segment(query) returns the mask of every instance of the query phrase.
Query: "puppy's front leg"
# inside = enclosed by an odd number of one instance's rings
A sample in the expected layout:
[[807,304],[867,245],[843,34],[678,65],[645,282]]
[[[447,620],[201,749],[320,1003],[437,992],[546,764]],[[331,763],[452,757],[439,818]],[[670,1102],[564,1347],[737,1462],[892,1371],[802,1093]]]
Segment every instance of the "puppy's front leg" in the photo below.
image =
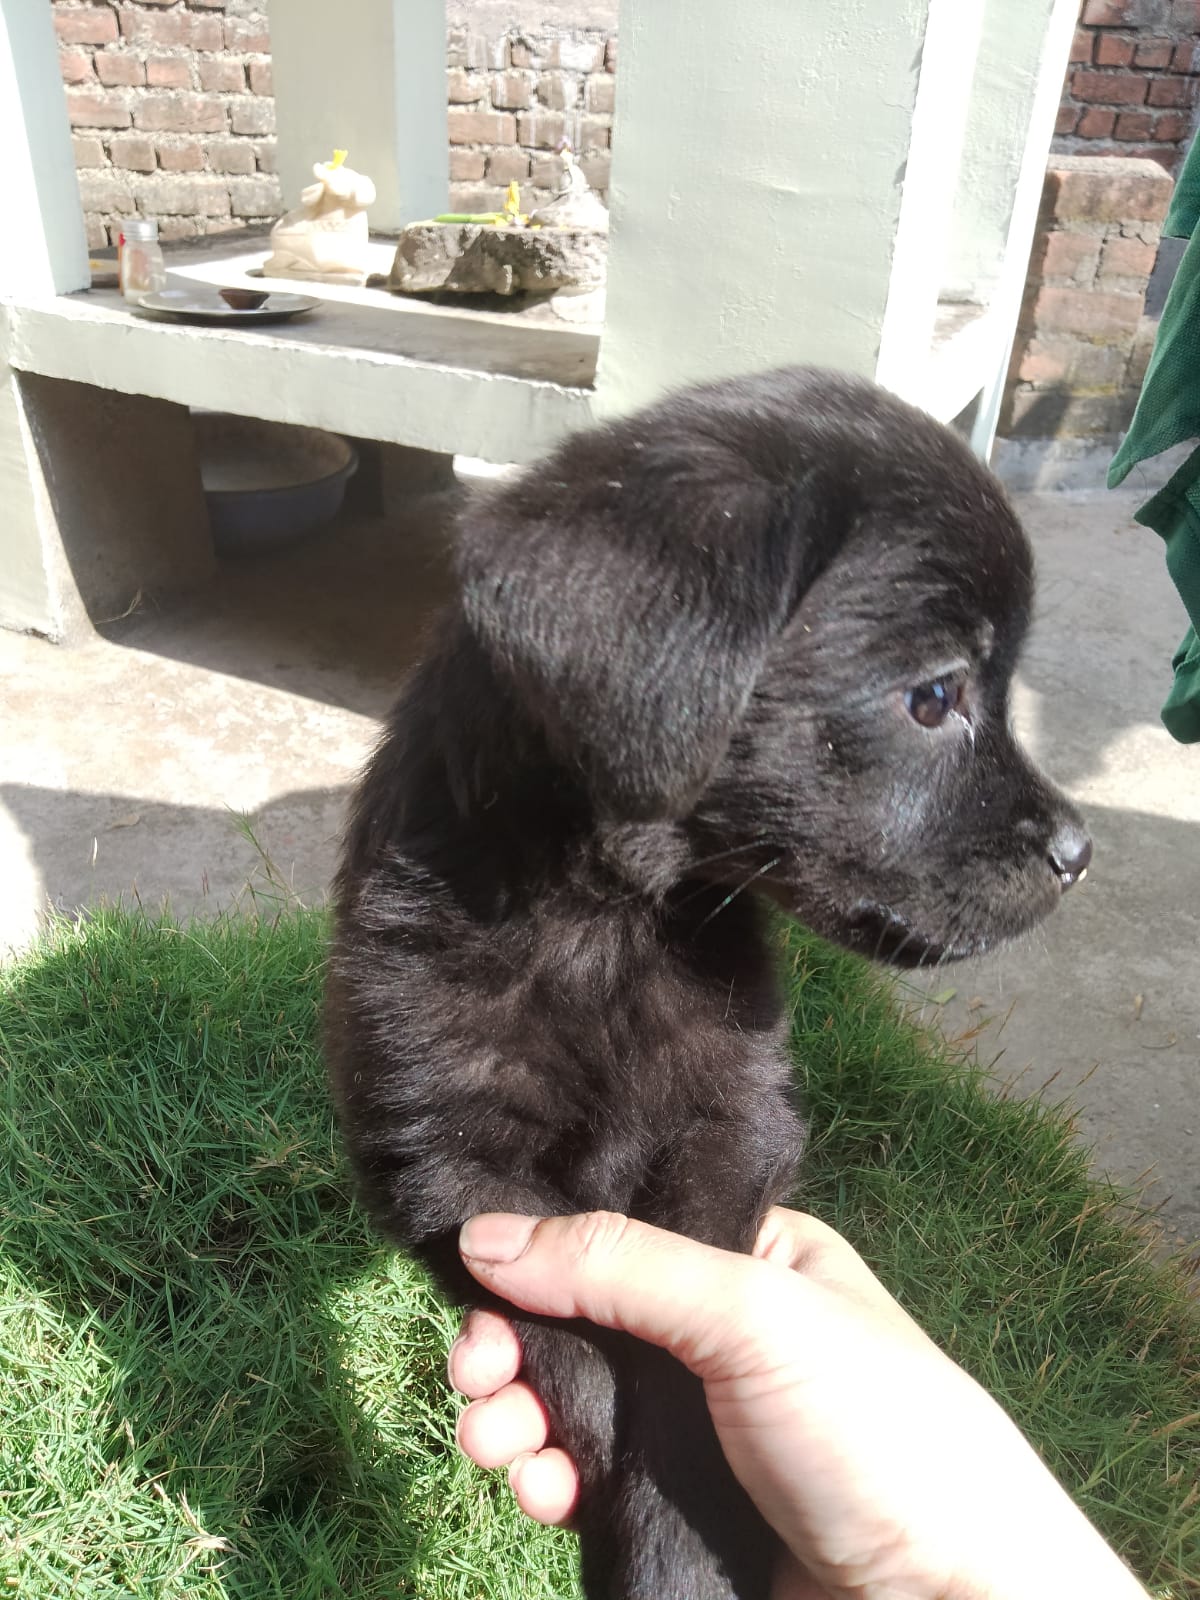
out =
[[[637,1344],[628,1352],[633,1367],[620,1391],[627,1401],[620,1435],[625,1466],[616,1507],[618,1568],[607,1588],[587,1591],[645,1600],[766,1600],[779,1544],[731,1473],[714,1434],[701,1384],[668,1354]],[[803,1126],[787,1095],[788,1066],[781,1056],[768,1084],[744,1090],[735,1111],[728,1096],[717,1109],[698,1110],[692,1123],[675,1134],[636,1210],[644,1219],[726,1249],[749,1250],[764,1210],[791,1194],[803,1143]]]

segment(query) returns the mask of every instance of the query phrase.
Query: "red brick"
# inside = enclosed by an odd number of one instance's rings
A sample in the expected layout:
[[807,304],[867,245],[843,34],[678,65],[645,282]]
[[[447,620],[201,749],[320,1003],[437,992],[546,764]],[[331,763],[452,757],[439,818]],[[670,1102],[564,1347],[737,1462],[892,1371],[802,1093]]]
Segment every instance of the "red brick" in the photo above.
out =
[[1015,437],[1052,438],[1074,438],[1101,437],[1111,440],[1127,428],[1132,417],[1136,396],[1135,390],[1112,385],[1108,392],[1079,394],[1063,388],[1017,390],[1006,405],[1003,427],[1006,434]]
[[190,62],[182,57],[149,57],[146,62],[146,81],[150,88],[190,88],[192,84],[192,67]]
[[120,168],[137,171],[154,171],[156,167],[156,158],[154,146],[150,140],[136,135],[114,137],[109,144],[110,156],[114,165]]
[[1075,98],[1085,101],[1113,105],[1132,105],[1145,103],[1148,82],[1143,78],[1120,72],[1104,73],[1078,70],[1072,73],[1070,82],[1071,92]]
[[1177,31],[1195,33],[1200,32],[1200,0],[1172,0],[1171,21]]
[[[249,53],[268,54],[271,47],[268,27],[265,18],[243,18],[227,17],[224,21],[224,45],[226,49]],[[213,18],[217,26],[221,26],[220,19]]]
[[179,142],[171,143],[159,141],[157,145],[159,165],[164,171],[177,172],[195,172],[204,170],[204,152],[199,140],[184,140]]
[[561,187],[563,176],[563,167],[561,159],[556,156],[531,159],[531,182],[537,188],[550,191],[556,191]]
[[1137,238],[1118,237],[1108,239],[1104,245],[1100,262],[1099,281],[1116,278],[1147,280],[1154,266],[1157,253],[1157,245]]
[[583,117],[579,129],[580,151],[606,150],[611,144],[611,117],[596,116]]
[[277,170],[277,155],[275,141],[270,139],[253,145],[258,169],[260,173],[275,174]]
[[1019,381],[1042,385],[1068,383],[1084,388],[1118,386],[1124,379],[1128,356],[1125,345],[1098,345],[1085,341],[1066,338],[1035,339],[1030,341],[1021,354],[1017,373]]
[[[451,144],[511,144],[517,141],[517,119],[506,113],[453,109],[448,112],[449,138]],[[521,121],[525,122],[527,118],[522,116]]]
[[252,175],[258,170],[254,148],[248,141],[236,139],[212,140],[208,145],[208,156],[213,169],[217,171],[247,176]]
[[527,152],[515,148],[492,151],[487,157],[486,176],[490,183],[505,184],[515,180],[523,183],[528,180],[530,171],[530,158]]
[[262,96],[273,96],[273,82],[272,65],[270,61],[252,61],[247,64],[248,77],[251,93]]
[[125,128],[129,126],[131,119],[129,111],[120,96],[99,91],[68,90],[66,95],[70,121],[73,126]]
[[585,107],[589,112],[605,114],[610,114],[614,111],[615,93],[615,77],[607,74],[594,74],[585,79]]
[[566,125],[564,115],[555,112],[536,111],[522,115],[518,120],[518,140],[521,145],[553,150],[564,137]]
[[452,182],[477,182],[483,179],[486,161],[485,152],[455,148],[449,151],[449,177]]
[[253,135],[273,134],[275,130],[275,108],[273,100],[261,97],[248,97],[228,103],[230,125],[234,134]]
[[159,240],[168,241],[196,237],[201,231],[200,224],[192,217],[159,218]]
[[1093,26],[1122,26],[1128,24],[1136,24],[1138,5],[1137,0],[1085,0],[1081,17],[1082,23]]
[[79,190],[81,203],[85,212],[99,212],[109,214],[130,214],[135,208],[132,196],[131,181],[128,176],[112,169],[87,171],[79,173]]
[[579,100],[579,81],[570,75],[559,73],[547,73],[539,76],[537,80],[537,96],[540,104],[550,110],[559,111],[576,108]]
[[1094,59],[1098,66],[1127,67],[1133,63],[1135,40],[1131,36],[1112,33],[1102,33],[1096,39]]
[[72,141],[76,168],[81,169],[102,167],[105,163],[104,147],[99,137],[89,136],[74,136]]
[[1116,117],[1115,136],[1119,141],[1143,141],[1151,137],[1154,124],[1154,119],[1148,112],[1123,112]]
[[607,152],[584,155],[580,161],[580,166],[589,184],[596,190],[607,191],[610,183],[611,171],[611,155]]
[[510,64],[509,45],[507,37],[492,38],[469,30],[466,39],[466,67],[475,70],[503,70]]
[[218,15],[193,15],[180,9],[162,13],[149,12],[139,7],[121,10],[119,17],[122,36],[132,43],[154,47],[180,47],[206,51],[220,51],[223,47],[223,20]]
[[530,106],[533,98],[531,76],[517,72],[494,75],[491,81],[491,101],[494,108],[510,110],[524,109]]
[[213,97],[189,93],[160,93],[149,92],[134,108],[134,125],[140,130],[192,133],[225,132],[229,126],[225,104]]
[[1130,336],[1136,328],[1142,314],[1144,296],[1140,293],[1113,291],[1102,293],[1089,289],[1045,285],[1039,291],[1032,307],[1032,323],[1037,330],[1063,334],[1075,334],[1102,342]]
[[282,199],[278,179],[272,176],[257,175],[250,177],[232,177],[229,182],[229,191],[232,201],[232,211],[235,216],[248,217],[264,217],[277,216],[282,209]]
[[1194,41],[1176,45],[1172,58],[1171,64],[1174,71],[1184,73],[1193,73],[1198,70],[1197,61],[1197,49]]
[[1160,115],[1155,119],[1153,129],[1150,136],[1153,140],[1161,142],[1178,142],[1187,137],[1190,125],[1190,118],[1182,112],[1168,112]]
[[450,186],[450,210],[458,212],[484,212],[499,211],[504,205],[506,196],[504,188],[465,184],[455,184]]
[[1089,158],[1058,164],[1052,159],[1047,174],[1043,209],[1061,220],[1082,221],[1161,221],[1165,216],[1172,190],[1171,181],[1149,168],[1123,166],[1113,172],[1107,162],[1100,163]]
[[95,70],[101,82],[106,86],[141,86],[145,80],[145,72],[141,60],[135,55],[109,51],[99,51],[95,58]]
[[54,27],[60,40],[72,44],[105,44],[116,40],[119,35],[116,15],[110,8],[97,6],[71,7],[56,4],[53,8]]
[[1139,67],[1151,69],[1164,69],[1170,66],[1173,50],[1172,41],[1163,39],[1150,39],[1137,42],[1135,49],[1134,64]]
[[1088,64],[1092,63],[1096,35],[1088,29],[1077,28],[1074,36],[1069,58],[1069,64],[1074,65]]
[[1152,79],[1149,85],[1148,104],[1155,107],[1185,107],[1194,103],[1196,83],[1196,79],[1180,76],[1163,76]]
[[547,65],[582,72],[592,72],[602,69],[605,47],[601,41],[584,37],[559,37],[550,40],[545,59]]
[[97,250],[106,248],[110,242],[107,228],[99,218],[92,216],[87,216],[85,220],[86,224],[86,236],[88,248]]
[[60,74],[65,84],[75,85],[95,81],[95,75],[91,56],[82,50],[59,50]]
[[461,69],[454,69],[447,72],[447,96],[449,104],[460,105],[472,105],[487,98],[487,80],[483,75],[467,72]]
[[1116,120],[1116,112],[1095,107],[1090,107],[1084,111],[1075,130],[1081,138],[1107,138],[1111,136]]
[[1044,235],[1045,246],[1039,270],[1041,278],[1067,278],[1079,282],[1090,281],[1094,274],[1100,258],[1100,240],[1097,235],[1066,230],[1056,230]]
[[212,93],[244,93],[246,89],[246,78],[244,66],[238,61],[218,58],[202,60],[198,63],[198,73],[201,90]]
[[1074,132],[1080,113],[1078,108],[1068,105],[1059,107],[1056,117],[1055,130],[1056,135],[1068,135]]

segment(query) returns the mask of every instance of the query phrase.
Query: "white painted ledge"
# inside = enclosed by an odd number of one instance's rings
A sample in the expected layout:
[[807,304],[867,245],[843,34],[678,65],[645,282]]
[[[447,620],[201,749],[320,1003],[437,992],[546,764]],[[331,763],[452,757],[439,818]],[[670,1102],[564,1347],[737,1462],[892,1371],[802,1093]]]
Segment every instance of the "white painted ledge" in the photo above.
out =
[[535,460],[565,435],[591,422],[598,335],[591,330],[516,325],[422,306],[410,310],[384,294],[369,303],[330,297],[311,316],[289,323],[233,328],[167,323],[133,313],[113,290],[0,304],[0,358],[20,370],[179,403],[300,424],[433,451],[515,462]]

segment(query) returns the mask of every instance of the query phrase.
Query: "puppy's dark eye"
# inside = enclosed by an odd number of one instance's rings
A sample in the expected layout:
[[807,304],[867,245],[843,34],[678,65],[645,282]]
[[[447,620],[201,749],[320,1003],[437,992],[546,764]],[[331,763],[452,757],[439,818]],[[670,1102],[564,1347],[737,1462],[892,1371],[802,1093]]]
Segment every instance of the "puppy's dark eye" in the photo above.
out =
[[964,686],[960,680],[946,677],[937,679],[909,690],[905,697],[906,706],[913,719],[926,728],[940,727],[950,713],[960,708],[964,695]]

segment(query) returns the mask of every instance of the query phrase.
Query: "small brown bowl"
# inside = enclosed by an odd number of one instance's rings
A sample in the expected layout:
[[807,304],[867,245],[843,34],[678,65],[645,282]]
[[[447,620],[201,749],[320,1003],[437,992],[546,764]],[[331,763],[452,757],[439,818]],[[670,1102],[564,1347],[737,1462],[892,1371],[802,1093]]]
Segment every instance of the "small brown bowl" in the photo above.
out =
[[269,299],[269,292],[257,291],[241,288],[225,288],[218,291],[219,297],[232,309],[240,311],[253,311],[258,309]]

